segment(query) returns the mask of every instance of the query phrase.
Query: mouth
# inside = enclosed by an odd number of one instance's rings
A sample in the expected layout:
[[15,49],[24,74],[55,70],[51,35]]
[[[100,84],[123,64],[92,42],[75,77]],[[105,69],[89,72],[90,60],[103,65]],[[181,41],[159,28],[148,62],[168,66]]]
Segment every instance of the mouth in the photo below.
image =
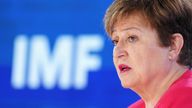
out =
[[131,68],[132,67],[128,67],[130,66],[124,64],[120,64],[119,67],[120,73],[124,73],[129,71]]

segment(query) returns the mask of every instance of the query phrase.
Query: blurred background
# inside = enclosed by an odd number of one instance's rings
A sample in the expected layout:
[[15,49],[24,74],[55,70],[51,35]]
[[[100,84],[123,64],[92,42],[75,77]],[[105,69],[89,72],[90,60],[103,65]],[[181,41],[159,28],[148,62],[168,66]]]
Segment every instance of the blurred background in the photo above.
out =
[[121,85],[113,65],[112,56],[113,45],[107,36],[104,30],[103,19],[106,10],[113,0],[34,0],[0,0],[0,85],[0,108],[125,108],[139,98],[135,93],[128,89],[123,89]]

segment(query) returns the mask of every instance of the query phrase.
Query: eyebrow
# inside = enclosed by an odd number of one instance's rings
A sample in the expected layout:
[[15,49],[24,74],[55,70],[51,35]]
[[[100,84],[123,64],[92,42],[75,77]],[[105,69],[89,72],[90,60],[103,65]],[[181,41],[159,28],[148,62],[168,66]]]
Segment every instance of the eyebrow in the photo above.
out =
[[[133,29],[135,29],[141,32],[142,32],[142,30],[136,27],[128,27],[126,28],[121,30],[121,31],[125,31]],[[116,30],[112,30],[112,35],[115,31],[116,33]],[[115,36],[111,35],[111,39],[112,38]]]
[[[126,28],[121,30],[121,31],[125,31],[133,29],[135,29],[139,31],[143,31],[142,30],[136,27],[128,27]],[[116,32],[116,30],[112,30],[112,33]]]

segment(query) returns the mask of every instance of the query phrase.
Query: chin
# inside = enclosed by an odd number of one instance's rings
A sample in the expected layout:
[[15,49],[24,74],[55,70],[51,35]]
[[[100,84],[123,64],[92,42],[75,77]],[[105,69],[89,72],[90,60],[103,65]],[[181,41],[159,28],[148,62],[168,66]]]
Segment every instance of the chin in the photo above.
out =
[[125,82],[121,82],[122,87],[125,88],[130,88],[130,85]]

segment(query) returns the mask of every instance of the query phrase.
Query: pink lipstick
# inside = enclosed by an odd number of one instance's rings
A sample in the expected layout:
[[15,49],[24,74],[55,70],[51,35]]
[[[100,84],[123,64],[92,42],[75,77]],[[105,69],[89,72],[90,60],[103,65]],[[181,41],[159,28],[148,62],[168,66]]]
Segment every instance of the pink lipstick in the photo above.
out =
[[129,66],[124,64],[120,64],[119,67],[120,73],[123,73],[128,71],[132,68],[130,67]]

